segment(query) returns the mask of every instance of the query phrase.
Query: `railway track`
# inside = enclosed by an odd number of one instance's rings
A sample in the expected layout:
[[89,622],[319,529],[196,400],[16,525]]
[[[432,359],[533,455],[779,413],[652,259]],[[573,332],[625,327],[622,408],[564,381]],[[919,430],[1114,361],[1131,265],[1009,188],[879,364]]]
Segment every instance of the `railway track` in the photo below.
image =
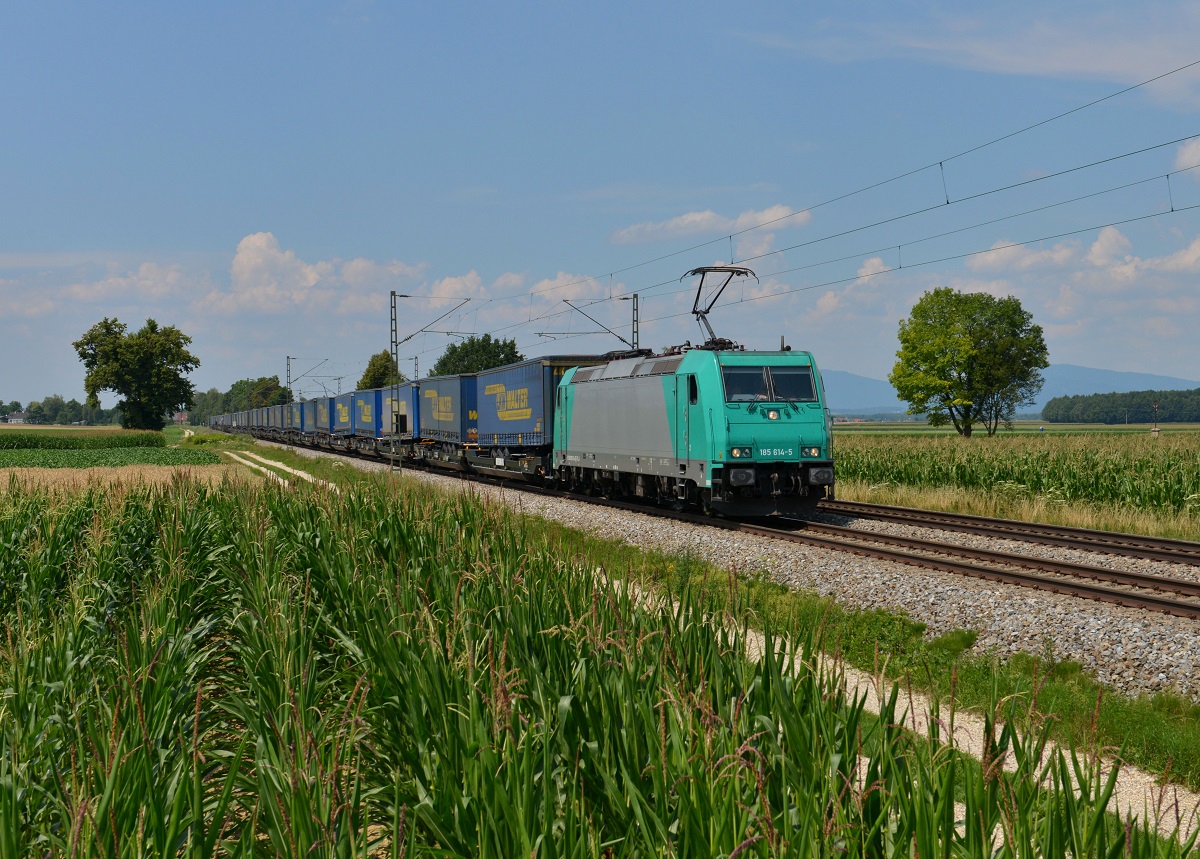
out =
[[[562,498],[697,525],[819,547],[929,569],[1181,617],[1200,620],[1200,583],[1191,580],[1124,571],[1005,552],[971,548],[932,540],[867,531],[822,523],[785,519],[767,525],[673,511],[625,501],[581,495],[453,470],[431,469],[436,473],[549,497]],[[882,519],[925,527],[964,531],[995,537],[1105,552],[1109,554],[1200,565],[1200,544],[1041,525],[844,502],[822,502],[822,511]],[[375,457],[357,457],[379,462]]]
[[896,523],[1069,548],[1119,556],[1200,566],[1200,543],[1172,539],[1000,519],[857,502],[823,501],[818,508],[821,512]]
[[[1200,582],[1124,571],[1008,553],[982,550],[933,541],[865,531],[826,524],[786,520],[783,528],[658,509],[628,502],[568,495],[564,497],[613,508],[657,516],[693,524],[809,545],[971,577],[1193,619],[1200,619]],[[534,488],[535,493],[564,498],[562,493]]]

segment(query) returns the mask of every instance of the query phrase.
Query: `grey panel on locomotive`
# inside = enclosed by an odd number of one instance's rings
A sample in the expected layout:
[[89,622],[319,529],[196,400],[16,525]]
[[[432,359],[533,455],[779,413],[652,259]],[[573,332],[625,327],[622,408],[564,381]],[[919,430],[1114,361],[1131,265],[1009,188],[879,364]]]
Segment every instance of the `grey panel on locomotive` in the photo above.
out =
[[583,464],[583,456],[597,468],[619,467],[624,471],[652,474],[673,473],[676,451],[667,405],[675,401],[676,376],[671,375],[680,362],[677,358],[669,361],[634,358],[617,361],[599,367],[577,370],[574,376],[573,405],[569,418],[559,424],[565,435],[560,447],[565,455],[560,464]]

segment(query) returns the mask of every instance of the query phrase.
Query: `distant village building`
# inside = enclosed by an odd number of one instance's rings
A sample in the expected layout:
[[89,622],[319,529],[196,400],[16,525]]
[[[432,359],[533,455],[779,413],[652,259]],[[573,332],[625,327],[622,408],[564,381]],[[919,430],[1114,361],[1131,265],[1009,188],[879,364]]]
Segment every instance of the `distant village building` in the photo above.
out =
[[24,424],[29,422],[29,416],[27,412],[13,412],[8,415],[7,418],[8,423],[15,424]]
[[187,424],[188,418],[188,414],[185,410],[174,414],[173,421],[177,426],[182,426]]

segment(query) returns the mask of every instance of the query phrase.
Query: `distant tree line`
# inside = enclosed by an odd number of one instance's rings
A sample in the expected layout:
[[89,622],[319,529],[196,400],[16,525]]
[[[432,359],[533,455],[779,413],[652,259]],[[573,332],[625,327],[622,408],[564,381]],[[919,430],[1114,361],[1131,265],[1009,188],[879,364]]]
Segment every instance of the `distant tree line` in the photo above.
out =
[[1055,397],[1043,407],[1042,416],[1046,422],[1095,423],[1114,424],[1127,423],[1151,423],[1155,418],[1154,404],[1158,403],[1157,418],[1158,423],[1200,422],[1200,389],[1190,390],[1129,392]]
[[254,379],[244,379],[236,382],[225,392],[212,388],[204,392],[197,391],[194,395],[194,403],[189,415],[189,424],[194,425],[207,425],[211,416],[246,411],[251,409],[284,404],[290,400],[286,387],[280,384],[280,378],[276,375]]
[[0,401],[0,415],[7,420],[9,415],[25,413],[27,422],[35,424],[66,425],[78,424],[95,425],[115,424],[120,422],[121,414],[119,409],[92,408],[73,398],[67,401],[60,395],[55,394],[38,401],[31,401],[24,408],[19,401],[12,401],[6,404]]

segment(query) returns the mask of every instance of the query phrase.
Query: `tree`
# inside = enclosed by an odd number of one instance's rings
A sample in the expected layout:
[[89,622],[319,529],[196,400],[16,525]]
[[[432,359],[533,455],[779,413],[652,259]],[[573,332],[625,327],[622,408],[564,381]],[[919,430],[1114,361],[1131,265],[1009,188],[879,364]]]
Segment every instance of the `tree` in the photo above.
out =
[[224,396],[225,401],[222,413],[238,412],[261,407],[284,404],[290,401],[288,389],[280,384],[279,377],[275,375],[268,377],[261,377],[257,379],[245,379],[235,382]]
[[515,340],[507,339],[493,339],[488,333],[478,337],[472,334],[461,343],[451,343],[433,367],[432,375],[436,376],[478,372],[523,360],[524,356],[518,352]]
[[406,378],[398,369],[397,365],[390,352],[385,350],[373,355],[370,359],[363,375],[358,383],[358,390],[365,390],[381,388],[405,382]]
[[98,391],[111,390],[123,397],[118,406],[122,413],[122,426],[128,428],[158,430],[163,429],[168,413],[192,407],[194,386],[183,376],[199,366],[199,360],[186,349],[192,339],[173,326],[160,327],[154,319],[148,319],[143,327],[133,334],[127,334],[127,325],[106,317],[73,344],[86,369],[85,384],[88,407],[98,408]]
[[898,359],[889,377],[901,399],[908,401],[910,414],[927,413],[930,425],[938,426],[951,422],[960,434],[970,438],[975,423],[983,423],[990,437],[1001,422],[1010,425],[1018,406],[1031,404],[1044,383],[1040,371],[1049,365],[1043,333],[1014,296],[999,299],[983,293],[959,293],[947,287],[925,293],[913,308],[909,319],[900,321]]

